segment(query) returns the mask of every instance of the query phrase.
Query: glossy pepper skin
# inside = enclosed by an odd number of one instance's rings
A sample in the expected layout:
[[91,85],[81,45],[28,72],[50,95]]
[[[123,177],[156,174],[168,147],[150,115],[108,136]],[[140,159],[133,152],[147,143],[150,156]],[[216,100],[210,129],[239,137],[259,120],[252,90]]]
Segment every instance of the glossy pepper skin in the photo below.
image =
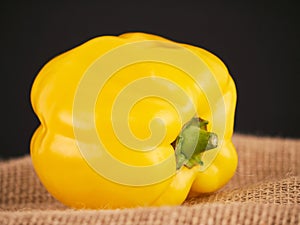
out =
[[[79,46],[56,57],[50,61],[41,69],[32,86],[31,100],[34,111],[40,120],[41,124],[35,132],[31,141],[31,156],[36,173],[47,190],[56,198],[63,203],[74,208],[84,208],[107,209],[143,206],[176,205],[180,204],[190,195],[213,192],[224,186],[234,174],[237,166],[237,155],[231,140],[233,130],[236,99],[236,91],[234,83],[223,63],[214,55],[203,49],[185,44],[180,44],[193,52],[205,62],[220,86],[225,106],[226,118],[226,128],[222,147],[211,165],[205,171],[200,171],[197,165],[190,168],[183,166],[171,177],[159,183],[145,186],[129,186],[116,183],[99,176],[84,160],[78,148],[74,134],[72,116],[72,110],[74,98],[78,84],[85,71],[96,58],[110,50],[123,44],[141,40],[159,40],[170,41],[158,36],[142,33],[127,33],[117,37],[113,36],[106,36],[95,38]],[[127,163],[135,165],[150,165],[173,154],[174,150],[171,144],[179,134],[182,127],[174,110],[167,105],[154,99],[150,98],[133,109],[132,116],[136,122],[131,125],[134,133],[141,138],[147,137],[148,133],[145,127],[153,115],[159,113],[161,117],[167,120],[167,133],[165,143],[149,155],[141,154],[137,157],[125,154],[121,151],[116,151],[121,147],[117,141],[109,135],[114,131],[109,128],[109,118],[102,116],[96,118],[98,132],[106,134],[107,144],[111,146],[115,157],[119,157]],[[140,76],[148,76],[156,72],[176,81],[194,99],[200,103],[197,110],[201,117],[210,120],[210,109],[204,97],[191,81],[179,78],[182,71],[164,66],[151,63],[141,63],[122,70],[119,75],[125,83]],[[112,100],[108,95],[106,100],[96,104],[96,115],[105,115],[101,110],[109,105]],[[111,93],[111,98],[115,96],[113,90],[118,89],[121,82],[112,80],[107,85],[107,91]],[[86,129],[83,124],[81,129]],[[82,112],[86,112],[83,107]]]

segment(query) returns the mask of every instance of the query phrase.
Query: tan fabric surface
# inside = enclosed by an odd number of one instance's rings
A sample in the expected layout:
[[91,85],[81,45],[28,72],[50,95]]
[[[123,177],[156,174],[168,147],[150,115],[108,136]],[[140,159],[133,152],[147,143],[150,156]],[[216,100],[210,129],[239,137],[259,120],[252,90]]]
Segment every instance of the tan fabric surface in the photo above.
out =
[[235,134],[234,140],[239,156],[239,166],[234,178],[221,190],[216,193],[189,199],[181,206],[173,207],[159,207],[118,210],[73,210],[66,207],[50,196],[40,183],[35,175],[29,156],[0,162],[0,224],[43,224],[47,225],[66,224],[149,224],[153,225],[166,224],[170,225],[179,224],[300,224],[300,181],[299,177],[300,171],[300,140],[251,136],[247,135]]

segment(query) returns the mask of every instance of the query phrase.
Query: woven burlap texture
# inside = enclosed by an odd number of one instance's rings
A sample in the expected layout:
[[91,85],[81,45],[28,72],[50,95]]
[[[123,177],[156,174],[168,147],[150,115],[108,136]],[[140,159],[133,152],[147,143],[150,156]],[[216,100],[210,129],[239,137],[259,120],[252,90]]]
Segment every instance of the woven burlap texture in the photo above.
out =
[[29,156],[8,160],[0,161],[0,224],[37,224],[53,225],[58,224],[115,224],[150,224],[156,225],[165,224],[169,225],[180,224],[300,224],[300,181],[299,177],[300,171],[299,161],[300,157],[300,139],[294,139],[267,137],[260,137],[249,135],[235,134],[233,138],[239,157],[239,164],[237,172],[231,181],[222,189],[215,193],[187,199],[183,205],[174,207],[169,206],[115,210],[75,210],[68,208],[57,201],[48,193],[40,183],[34,172]]

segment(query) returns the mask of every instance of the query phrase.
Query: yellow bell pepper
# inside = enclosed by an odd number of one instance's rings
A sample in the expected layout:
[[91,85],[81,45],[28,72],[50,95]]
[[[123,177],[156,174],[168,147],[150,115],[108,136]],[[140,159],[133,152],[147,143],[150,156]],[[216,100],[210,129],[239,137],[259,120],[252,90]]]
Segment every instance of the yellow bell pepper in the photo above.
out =
[[[215,56],[206,50],[186,44],[177,43],[155,35],[140,33],[128,33],[117,36],[104,36],[95,38],[52,59],[41,69],[32,86],[31,99],[33,108],[41,123],[31,139],[31,157],[36,173],[47,190],[62,203],[74,208],[85,208],[106,209],[145,206],[176,205],[181,204],[190,195],[213,192],[224,186],[234,174],[237,166],[237,155],[231,140],[233,130],[236,99],[236,91],[234,83],[223,63]],[[181,68],[187,58],[182,57],[177,67],[160,61],[150,60],[135,61],[113,71],[113,75],[103,81],[105,85],[98,87],[97,80],[86,81],[87,74],[96,74],[99,80],[105,75],[101,68],[113,68],[122,59],[131,61],[131,51],[149,51],[160,59],[166,54],[166,60],[171,60],[176,51],[183,55],[187,52],[203,63],[204,74],[210,74],[218,89],[212,91],[207,79],[201,81],[200,88],[195,80]],[[99,153],[99,143],[107,150]],[[126,58],[120,49],[126,46]],[[196,68],[187,62],[187,70]],[[102,67],[92,67],[102,60]],[[94,97],[89,96],[95,88]],[[138,94],[143,94],[143,98],[138,98]],[[130,46],[131,43],[142,47]],[[152,135],[157,143],[153,144]],[[126,144],[123,140],[132,140]],[[101,142],[97,142],[95,137],[99,138]],[[223,127],[218,128],[221,122]],[[162,53],[155,55],[156,51]],[[109,60],[105,61],[106,55]]]

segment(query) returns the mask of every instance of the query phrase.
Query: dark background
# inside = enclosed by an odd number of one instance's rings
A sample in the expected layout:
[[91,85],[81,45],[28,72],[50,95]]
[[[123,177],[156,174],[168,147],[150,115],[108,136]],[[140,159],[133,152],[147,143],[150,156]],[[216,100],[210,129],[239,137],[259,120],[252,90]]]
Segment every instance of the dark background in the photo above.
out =
[[30,103],[30,89],[33,81],[38,72],[45,63],[53,57],[94,37],[101,35],[116,35],[130,31],[139,31],[157,34],[179,42],[183,42],[202,47],[212,52],[221,58],[227,66],[236,83],[238,92],[238,99],[235,128],[236,132],[251,134],[292,137],[300,137],[299,120],[299,77],[300,73],[299,42],[299,8],[295,1],[265,2],[222,1],[218,2],[210,1],[199,1],[195,4],[184,0],[179,4],[172,2],[159,3],[154,1],[136,4],[125,1],[121,4],[114,1],[103,2],[99,1],[56,1],[40,2],[26,1],[22,2],[8,1],[1,4],[0,14],[1,20],[1,68],[1,128],[0,157],[12,157],[29,153],[29,142],[32,134],[38,125],[38,121],[32,110]]

